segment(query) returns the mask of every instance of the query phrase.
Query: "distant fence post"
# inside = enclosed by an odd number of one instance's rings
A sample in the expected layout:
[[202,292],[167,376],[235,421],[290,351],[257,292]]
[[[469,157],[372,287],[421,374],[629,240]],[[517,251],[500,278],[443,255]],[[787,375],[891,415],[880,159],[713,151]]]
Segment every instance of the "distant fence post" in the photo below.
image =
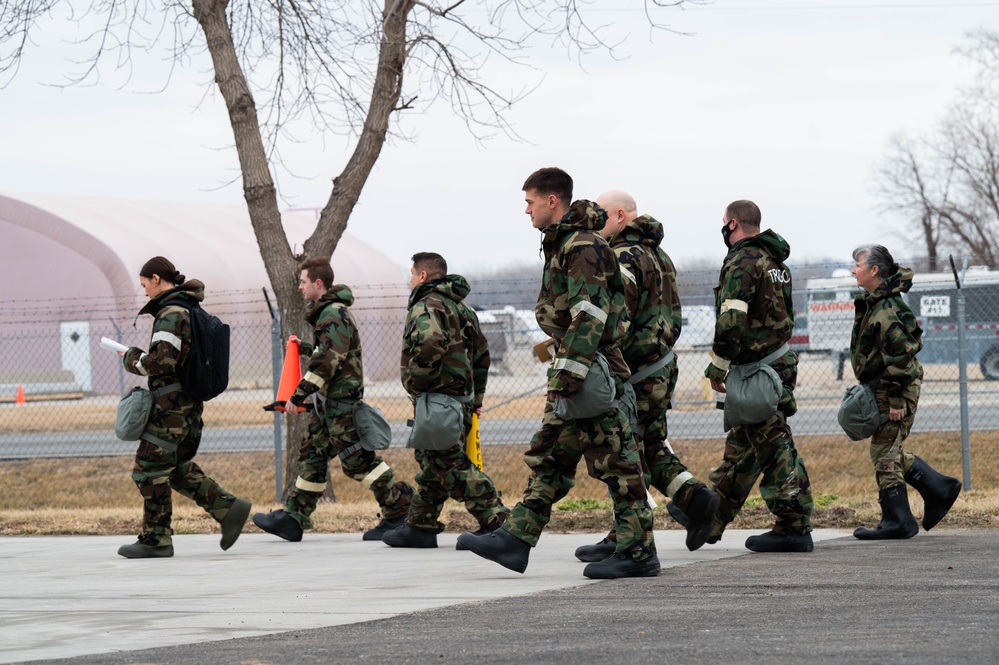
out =
[[[119,395],[124,396],[125,391],[123,362],[118,362],[119,388]],[[113,317],[109,317],[110,320],[116,331],[116,341],[122,344],[122,333],[120,328]]]
[[971,491],[970,446],[967,366],[966,316],[965,299],[952,254],[950,261],[956,285],[956,309],[958,344],[959,383],[962,454],[963,478],[963,486],[965,491]]
[[[272,318],[271,332],[272,350],[272,380],[273,398],[276,399],[277,391],[279,385],[283,363],[281,343],[281,335],[280,318],[275,307],[272,306],[265,287],[263,293]],[[283,473],[282,462],[283,458],[282,433],[282,421],[280,412],[275,411],[273,415],[274,420],[275,486],[275,502],[281,502],[283,489]]]

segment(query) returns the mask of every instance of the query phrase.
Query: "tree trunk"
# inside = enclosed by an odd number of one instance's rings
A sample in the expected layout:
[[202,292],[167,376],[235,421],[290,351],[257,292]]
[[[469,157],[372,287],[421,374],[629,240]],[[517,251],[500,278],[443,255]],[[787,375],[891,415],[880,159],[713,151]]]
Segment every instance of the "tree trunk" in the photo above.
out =
[[[292,334],[309,339],[310,335],[304,320],[305,307],[297,288],[298,278],[297,261],[293,255],[282,226],[275,188],[261,134],[255,104],[244,74],[238,61],[226,15],[227,0],[192,0],[194,15],[205,35],[207,46],[213,61],[216,83],[227,107],[243,179],[243,189],[250,219],[270,283],[274,291],[281,320],[282,335],[286,338]],[[285,494],[297,476],[298,450],[305,431],[306,417],[286,417]]]
[[[228,0],[191,0],[194,16],[203,30],[214,67],[216,83],[227,107],[243,178],[243,188],[251,222],[266,270],[277,301],[283,337],[293,334],[308,338],[311,332],[306,328],[304,304],[297,290],[298,276],[297,263],[282,227],[276,192],[253,98],[237,56],[226,14]],[[402,87],[403,70],[407,55],[406,31],[408,16],[414,5],[414,0],[385,0],[379,61],[366,121],[352,156],[339,176],[335,178],[330,198],[323,210],[314,233],[303,245],[306,256],[332,255],[346,227],[348,220],[384,144],[392,112],[397,109]],[[285,494],[290,490],[297,475],[299,447],[306,434],[307,417],[286,417]]]

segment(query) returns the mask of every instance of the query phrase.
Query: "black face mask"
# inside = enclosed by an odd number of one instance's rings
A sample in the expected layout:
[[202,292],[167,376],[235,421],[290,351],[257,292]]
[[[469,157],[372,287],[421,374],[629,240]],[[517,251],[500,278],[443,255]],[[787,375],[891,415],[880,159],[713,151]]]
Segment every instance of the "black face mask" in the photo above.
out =
[[721,229],[721,233],[726,247],[730,249],[732,245],[731,244],[730,237],[733,232],[733,230],[729,227],[729,223],[726,223]]

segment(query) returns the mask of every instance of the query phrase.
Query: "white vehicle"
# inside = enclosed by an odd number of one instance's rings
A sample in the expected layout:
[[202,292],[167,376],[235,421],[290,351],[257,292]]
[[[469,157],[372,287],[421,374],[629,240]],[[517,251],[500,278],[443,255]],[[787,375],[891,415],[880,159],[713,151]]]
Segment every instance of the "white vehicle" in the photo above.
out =
[[[958,341],[956,300],[957,292],[953,272],[915,273],[912,289],[903,297],[916,315],[918,323],[923,330],[923,349],[918,356],[923,364],[952,364],[957,362]],[[988,380],[999,380],[999,271],[976,267],[966,270],[961,282],[965,300],[965,337],[969,362],[978,362],[983,375]],[[854,319],[854,296],[860,292],[852,275],[809,279],[806,284],[806,294],[810,349],[825,350],[835,355],[848,352]]]
[[716,318],[714,306],[696,305],[692,306],[682,305],[682,317],[681,332],[676,344],[677,346],[704,347],[711,346],[713,341]]
[[537,323],[534,310],[519,310],[507,305],[504,309],[483,310],[476,313],[481,327],[489,342],[491,355],[496,354],[500,355],[507,350],[529,350],[536,344],[548,338]]

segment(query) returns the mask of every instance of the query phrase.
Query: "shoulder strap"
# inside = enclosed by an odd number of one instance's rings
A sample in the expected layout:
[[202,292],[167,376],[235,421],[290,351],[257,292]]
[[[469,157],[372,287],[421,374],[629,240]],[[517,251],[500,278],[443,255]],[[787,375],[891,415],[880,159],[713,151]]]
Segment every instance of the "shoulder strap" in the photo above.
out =
[[157,398],[165,394],[172,392],[178,391],[182,389],[182,385],[178,382],[174,382],[155,390],[151,391],[154,398]]
[[665,367],[675,358],[675,352],[671,349],[665,356],[631,376],[627,383],[632,385],[636,384],[649,376],[653,373]]
[[769,365],[781,358],[790,348],[788,343],[784,343],[775,351],[769,354],[760,360],[759,363]]

